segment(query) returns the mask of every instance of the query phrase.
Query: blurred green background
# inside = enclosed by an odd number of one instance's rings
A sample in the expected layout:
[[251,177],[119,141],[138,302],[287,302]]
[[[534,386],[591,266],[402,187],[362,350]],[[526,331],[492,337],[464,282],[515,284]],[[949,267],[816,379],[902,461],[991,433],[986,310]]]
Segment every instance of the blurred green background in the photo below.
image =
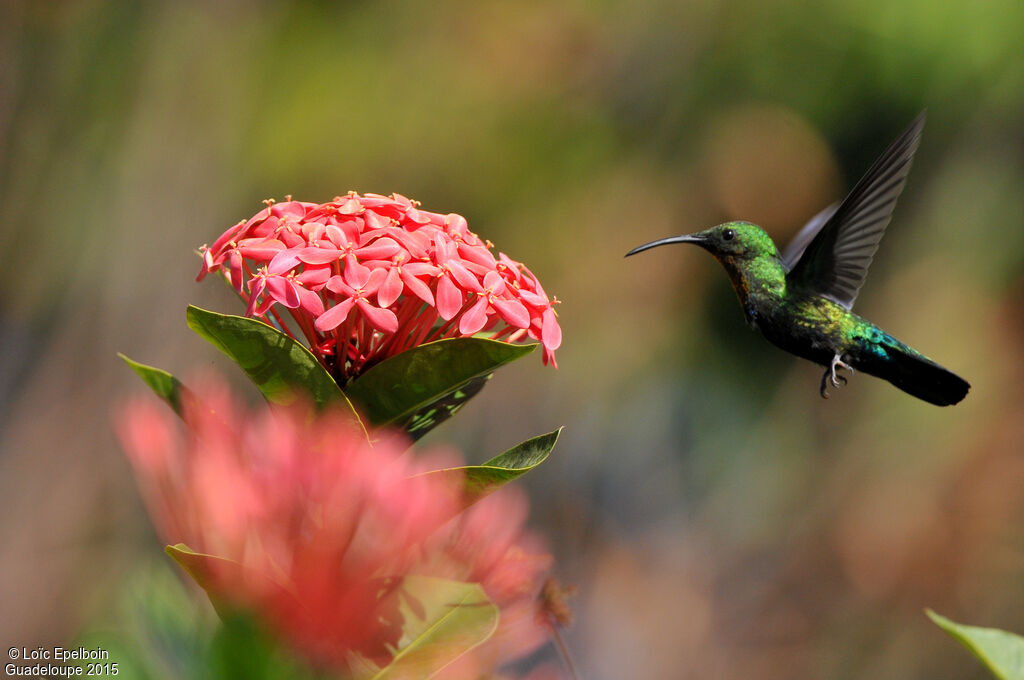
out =
[[[232,367],[183,325],[185,304],[240,312],[225,286],[192,283],[200,262],[193,251],[272,197],[324,201],[349,190],[410,195],[431,210],[464,214],[472,229],[530,267],[557,297],[565,338],[556,372],[531,359],[502,370],[479,398],[428,440],[456,442],[477,463],[535,433],[568,426],[551,461],[523,481],[533,500],[532,524],[547,535],[562,580],[579,586],[568,643],[584,678],[982,678],[981,666],[923,617],[926,605],[958,620],[1024,632],[1024,46],[1024,5],[1017,0],[964,3],[722,0],[562,2],[140,2],[8,0],[0,5],[0,253],[0,641],[14,645],[59,644],[106,615],[124,578],[163,556],[109,426],[112,405],[143,387],[115,357],[116,350],[183,375],[198,367]],[[731,219],[757,221],[782,242],[819,209],[840,197],[920,108],[930,119],[907,187],[856,310],[971,381],[974,389],[960,406],[939,410],[861,374],[825,402],[817,394],[820,369],[775,350],[747,328],[723,271],[698,249],[666,248],[623,261],[631,246]]]

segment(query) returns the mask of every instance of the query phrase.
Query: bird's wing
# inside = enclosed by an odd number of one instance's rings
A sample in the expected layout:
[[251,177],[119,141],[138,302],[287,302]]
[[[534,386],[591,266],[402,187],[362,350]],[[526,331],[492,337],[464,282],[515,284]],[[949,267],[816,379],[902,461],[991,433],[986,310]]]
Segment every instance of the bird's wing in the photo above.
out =
[[[787,279],[789,283],[829,298],[850,310],[866,276],[869,265],[887,226],[910,169],[913,156],[918,147],[926,113],[921,112],[875,162],[831,216],[827,218],[801,255],[796,252]],[[810,230],[814,220],[803,231]],[[802,230],[796,241],[804,235]]]
[[839,202],[835,202],[818,213],[808,221],[786,246],[782,255],[783,262],[787,271],[792,270],[808,246],[821,229],[832,216],[839,206]]

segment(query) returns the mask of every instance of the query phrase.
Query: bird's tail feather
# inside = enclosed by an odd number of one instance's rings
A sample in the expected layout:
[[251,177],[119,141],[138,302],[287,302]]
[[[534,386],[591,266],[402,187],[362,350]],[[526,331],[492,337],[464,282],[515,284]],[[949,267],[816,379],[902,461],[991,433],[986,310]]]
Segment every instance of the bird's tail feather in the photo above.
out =
[[885,336],[883,342],[886,352],[885,359],[870,362],[870,365],[862,367],[865,372],[884,379],[905,392],[930,403],[941,406],[952,405],[961,401],[970,389],[970,384],[958,376],[890,336]]

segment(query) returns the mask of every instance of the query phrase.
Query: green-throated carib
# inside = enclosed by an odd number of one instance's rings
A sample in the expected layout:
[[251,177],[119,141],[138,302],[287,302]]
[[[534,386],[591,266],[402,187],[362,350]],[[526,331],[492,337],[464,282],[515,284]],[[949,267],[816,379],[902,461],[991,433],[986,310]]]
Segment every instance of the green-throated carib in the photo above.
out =
[[836,387],[847,381],[836,369],[858,370],[884,379],[909,394],[936,405],[951,405],[963,400],[970,387],[967,382],[851,311],[908,175],[926,118],[922,111],[875,162],[841,203],[829,207],[811,219],[781,254],[770,237],[760,227],[744,221],[728,222],[697,233],[658,240],[631,250],[627,256],[664,244],[693,243],[710,252],[726,269],[749,324],[782,349],[826,367],[819,391],[826,399],[829,380]]

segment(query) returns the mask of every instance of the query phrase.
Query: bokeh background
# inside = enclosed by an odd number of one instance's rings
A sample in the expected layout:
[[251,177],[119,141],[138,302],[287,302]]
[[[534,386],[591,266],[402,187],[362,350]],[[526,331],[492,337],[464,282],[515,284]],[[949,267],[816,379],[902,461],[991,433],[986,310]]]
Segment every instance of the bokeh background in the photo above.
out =
[[[1024,46],[1024,5],[1017,0],[979,0],[974,3],[717,0],[424,2],[141,2],[8,0],[0,6],[0,641],[13,645],[60,644],[104,617],[132,572],[163,557],[109,426],[112,405],[143,388],[114,352],[185,374],[198,367],[232,368],[183,324],[186,303],[237,313],[227,287],[192,281],[200,263],[193,251],[272,197],[324,201],[351,189],[413,196],[431,210],[464,213],[473,229],[531,267],[557,297],[565,338],[556,372],[531,359],[501,370],[483,394],[428,439],[456,443],[476,462],[538,432],[567,427],[552,459],[522,482],[533,500],[532,525],[547,536],[562,580],[579,586],[568,644],[583,678],[982,678],[980,665],[924,618],[924,606],[966,622],[1024,631]],[[664,248],[624,261],[623,252],[643,242],[741,217],[762,224],[781,242],[846,190],[915,114],[927,106],[930,119],[909,181],[856,310],[973,382],[962,405],[939,410],[861,374],[825,402],[817,394],[820,369],[782,354],[747,328],[723,271],[698,249]]]

